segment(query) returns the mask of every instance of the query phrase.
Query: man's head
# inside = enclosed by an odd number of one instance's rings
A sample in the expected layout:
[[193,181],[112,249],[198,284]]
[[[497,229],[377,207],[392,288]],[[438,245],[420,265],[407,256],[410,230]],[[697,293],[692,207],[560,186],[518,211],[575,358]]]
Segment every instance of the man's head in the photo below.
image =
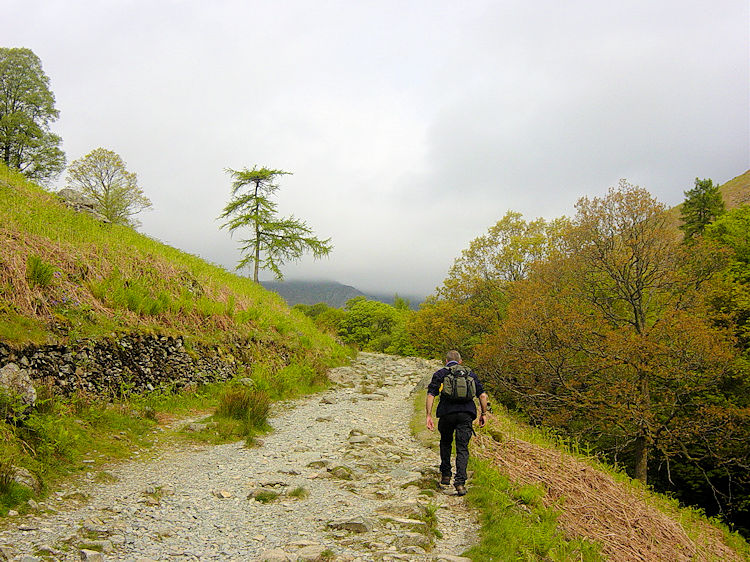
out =
[[451,350],[447,352],[446,357],[446,363],[454,361],[460,363],[461,363],[461,357],[459,352],[455,350]]

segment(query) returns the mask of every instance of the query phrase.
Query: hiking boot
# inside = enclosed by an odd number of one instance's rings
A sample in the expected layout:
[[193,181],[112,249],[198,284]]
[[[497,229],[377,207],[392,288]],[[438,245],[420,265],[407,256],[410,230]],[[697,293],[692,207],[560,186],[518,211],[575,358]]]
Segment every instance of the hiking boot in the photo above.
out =
[[465,486],[460,484],[455,486],[456,492],[458,496],[462,496],[466,495],[467,491]]
[[450,485],[451,480],[451,476],[449,475],[443,475],[441,478],[440,483],[441,485],[446,486]]

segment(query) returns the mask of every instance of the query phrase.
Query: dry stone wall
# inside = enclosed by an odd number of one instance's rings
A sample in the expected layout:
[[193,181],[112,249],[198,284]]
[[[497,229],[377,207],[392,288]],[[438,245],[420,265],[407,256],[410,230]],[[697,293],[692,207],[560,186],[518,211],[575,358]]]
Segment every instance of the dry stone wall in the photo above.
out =
[[91,340],[79,342],[73,345],[61,345],[27,346],[16,350],[0,341],[0,369],[10,364],[15,364],[35,381],[52,386],[56,394],[68,396],[80,391],[102,396],[118,396],[127,392],[143,392],[166,386],[179,389],[189,385],[225,380],[237,374],[239,363],[234,354],[218,348],[199,346],[191,351],[186,349],[184,339],[179,337],[139,334],[101,340]]

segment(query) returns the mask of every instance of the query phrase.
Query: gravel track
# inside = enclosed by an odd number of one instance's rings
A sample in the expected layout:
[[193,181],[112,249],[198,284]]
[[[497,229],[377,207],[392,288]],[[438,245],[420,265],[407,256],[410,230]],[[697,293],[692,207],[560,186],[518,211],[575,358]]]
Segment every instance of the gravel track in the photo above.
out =
[[[477,517],[451,489],[437,487],[439,454],[423,447],[409,434],[413,390],[440,365],[421,359],[362,353],[350,365],[333,369],[329,376],[336,384],[328,391],[298,400],[275,403],[270,421],[275,431],[262,438],[262,446],[247,448],[240,443],[216,446],[161,447],[146,460],[122,462],[107,469],[112,482],[97,482],[94,474],[51,495],[34,514],[7,518],[0,526],[0,559],[32,560],[341,560],[463,560],[459,554],[477,541]],[[437,534],[422,520],[435,513]]]

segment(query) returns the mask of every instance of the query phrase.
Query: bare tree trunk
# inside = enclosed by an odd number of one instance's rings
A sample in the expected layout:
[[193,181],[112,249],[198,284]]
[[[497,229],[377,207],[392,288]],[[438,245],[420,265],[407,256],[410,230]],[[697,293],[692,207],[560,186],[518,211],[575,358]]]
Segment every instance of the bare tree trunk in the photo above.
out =
[[648,444],[646,436],[642,435],[635,440],[635,463],[634,478],[646,484],[647,482],[648,454]]
[[260,241],[258,240],[256,235],[255,251],[254,270],[254,274],[253,279],[255,283],[259,283],[259,269],[260,247]]

